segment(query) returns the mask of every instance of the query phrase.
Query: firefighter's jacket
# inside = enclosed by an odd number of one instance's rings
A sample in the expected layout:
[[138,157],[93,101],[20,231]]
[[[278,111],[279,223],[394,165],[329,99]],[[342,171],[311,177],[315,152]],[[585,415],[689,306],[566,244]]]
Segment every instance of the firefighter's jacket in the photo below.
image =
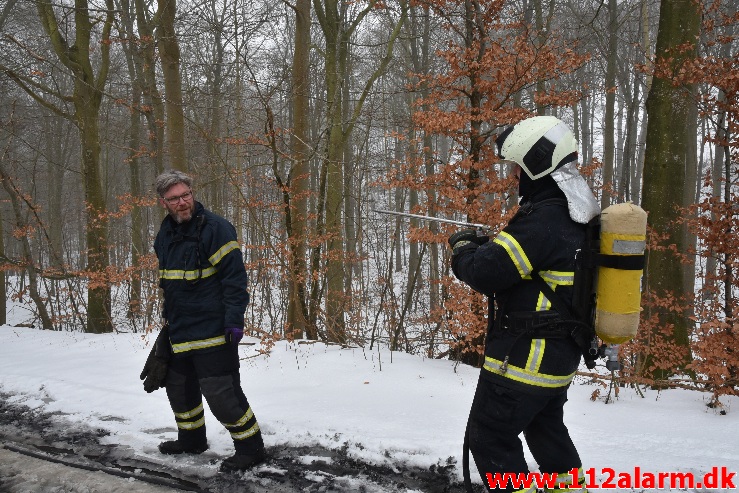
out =
[[247,275],[235,229],[227,220],[205,209],[200,203],[196,202],[192,219],[179,225],[168,215],[164,220],[155,240],[154,247],[159,263],[160,286],[164,294],[163,316],[168,321],[170,338],[175,357],[193,351],[209,351],[226,344],[225,327],[243,327],[245,310],[249,300],[247,289]]
[[471,286],[475,290],[488,296],[489,310],[484,365],[481,375],[500,384],[526,392],[555,394],[566,390],[573,378],[582,353],[571,337],[536,338],[522,336],[507,328],[506,316],[534,312],[549,312],[549,316],[557,316],[552,305],[531,277],[531,272],[538,272],[543,279],[570,308],[572,301],[576,251],[584,246],[586,228],[570,219],[566,201],[558,190],[544,191],[522,205],[512,220],[494,239],[480,246],[473,243],[460,247],[452,260],[453,271],[457,278]]

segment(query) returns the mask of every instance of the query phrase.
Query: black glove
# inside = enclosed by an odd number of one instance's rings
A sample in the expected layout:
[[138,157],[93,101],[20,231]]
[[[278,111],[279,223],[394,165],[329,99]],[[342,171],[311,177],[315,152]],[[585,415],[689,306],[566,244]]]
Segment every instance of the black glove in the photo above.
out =
[[468,244],[473,243],[479,246],[484,244],[489,241],[489,237],[480,230],[470,229],[464,229],[453,234],[449,237],[448,242],[452,249],[454,254],[456,254],[460,248]]
[[165,325],[161,330],[153,346],[147,359],[143,370],[140,375],[140,379],[143,380],[144,389],[148,394],[160,388],[164,387],[168,369],[168,364],[171,354],[171,348],[168,333],[168,325]]

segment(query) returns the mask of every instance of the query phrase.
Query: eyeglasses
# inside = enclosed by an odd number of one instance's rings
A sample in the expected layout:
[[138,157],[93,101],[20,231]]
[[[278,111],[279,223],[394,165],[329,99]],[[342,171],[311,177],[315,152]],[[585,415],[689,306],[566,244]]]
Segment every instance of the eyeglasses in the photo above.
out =
[[165,198],[167,197],[163,197],[163,201],[164,199],[168,204],[173,205],[174,205],[178,204],[180,200],[187,202],[192,198],[192,192],[191,190],[187,192],[178,196],[171,197]]

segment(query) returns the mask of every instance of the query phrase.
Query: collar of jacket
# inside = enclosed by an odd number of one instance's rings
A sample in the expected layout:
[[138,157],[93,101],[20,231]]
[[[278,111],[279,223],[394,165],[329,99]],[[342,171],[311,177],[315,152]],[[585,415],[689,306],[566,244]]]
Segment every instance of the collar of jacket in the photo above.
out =
[[524,216],[528,216],[532,211],[541,207],[549,205],[559,205],[567,209],[568,204],[566,198],[561,197],[557,194],[543,194],[536,197],[536,200],[527,200],[521,203],[518,210],[514,216],[509,222],[509,224],[513,223],[516,220]]
[[527,203],[535,203],[554,198],[560,198],[566,201],[566,196],[559,188],[554,180],[551,180],[541,184],[543,185],[536,189],[526,196],[522,196],[521,204],[522,206]]

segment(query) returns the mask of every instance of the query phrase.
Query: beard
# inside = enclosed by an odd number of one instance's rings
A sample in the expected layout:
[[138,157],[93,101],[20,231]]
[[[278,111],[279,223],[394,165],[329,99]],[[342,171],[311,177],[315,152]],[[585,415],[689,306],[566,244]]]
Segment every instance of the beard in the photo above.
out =
[[193,200],[192,203],[180,205],[173,207],[167,207],[169,214],[177,224],[181,224],[190,220],[191,220],[194,212],[195,205]]

